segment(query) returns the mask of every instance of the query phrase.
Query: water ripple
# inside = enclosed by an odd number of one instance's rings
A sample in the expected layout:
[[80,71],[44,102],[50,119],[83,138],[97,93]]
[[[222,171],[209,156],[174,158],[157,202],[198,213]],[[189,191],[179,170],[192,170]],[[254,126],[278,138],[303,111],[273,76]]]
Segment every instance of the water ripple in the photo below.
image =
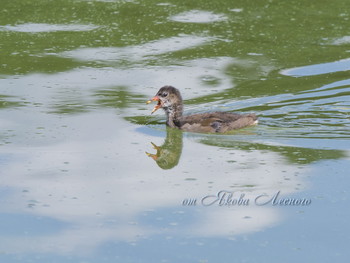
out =
[[[287,95],[279,95],[270,97],[271,102],[268,102],[261,106],[264,110],[263,115],[267,117],[266,121],[270,127],[274,127],[291,128],[283,131],[283,137],[287,137],[328,138],[337,137],[350,138],[350,86],[340,86],[336,88],[333,88],[317,90],[297,93],[291,98]],[[325,86],[334,86],[330,84]],[[278,101],[275,100],[278,96]]]

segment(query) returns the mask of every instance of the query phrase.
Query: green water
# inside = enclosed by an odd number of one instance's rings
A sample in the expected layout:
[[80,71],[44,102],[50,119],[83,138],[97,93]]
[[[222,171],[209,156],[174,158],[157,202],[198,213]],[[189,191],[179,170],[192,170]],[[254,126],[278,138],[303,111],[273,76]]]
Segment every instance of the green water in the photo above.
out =
[[[324,1],[163,1],[2,0],[0,13],[0,262],[231,262],[233,257],[239,262],[347,262],[349,255],[348,207],[349,198],[348,183],[350,120],[350,11],[346,0]],[[187,113],[214,111],[255,112],[259,117],[259,125],[224,135],[183,133],[166,127],[163,112],[151,113],[153,106],[144,104],[163,85],[173,85],[181,90]],[[312,200],[308,206],[276,205],[271,202],[262,206],[255,204],[256,197],[271,198],[277,194],[279,199],[291,198]],[[222,192],[238,202],[240,196],[249,201],[246,205],[216,202],[209,206],[203,205],[202,200],[215,200]]]

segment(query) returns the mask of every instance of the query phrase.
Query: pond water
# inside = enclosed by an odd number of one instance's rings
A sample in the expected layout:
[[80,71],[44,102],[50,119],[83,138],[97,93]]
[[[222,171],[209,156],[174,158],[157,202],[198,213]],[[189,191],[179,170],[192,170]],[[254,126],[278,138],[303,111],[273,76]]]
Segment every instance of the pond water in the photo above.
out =
[[[346,0],[324,1],[263,1],[114,0],[60,0],[56,1],[2,0],[0,25],[0,262],[306,262],[347,262],[349,257],[348,245],[350,241],[349,213],[350,99],[350,11]],[[254,112],[259,116],[259,125],[222,135],[186,133],[166,128],[164,114],[160,110],[151,116],[152,106],[145,103],[163,85],[172,85],[180,89],[185,100],[186,114],[211,111]]]

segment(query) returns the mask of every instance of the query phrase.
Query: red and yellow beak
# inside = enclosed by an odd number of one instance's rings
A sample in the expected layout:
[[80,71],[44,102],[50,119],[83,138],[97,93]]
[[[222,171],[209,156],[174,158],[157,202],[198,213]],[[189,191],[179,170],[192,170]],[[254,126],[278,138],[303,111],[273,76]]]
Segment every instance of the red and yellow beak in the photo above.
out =
[[157,105],[155,105],[151,113],[152,114],[160,108],[162,107],[160,98],[158,96],[154,96],[154,97],[146,102],[148,104],[152,102],[152,101],[156,101],[158,102]]

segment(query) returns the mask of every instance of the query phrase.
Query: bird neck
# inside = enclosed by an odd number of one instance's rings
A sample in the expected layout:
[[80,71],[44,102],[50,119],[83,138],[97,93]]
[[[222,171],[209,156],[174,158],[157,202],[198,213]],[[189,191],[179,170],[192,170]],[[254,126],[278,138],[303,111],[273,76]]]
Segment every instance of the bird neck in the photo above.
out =
[[174,128],[177,127],[179,127],[179,121],[182,116],[183,110],[183,106],[180,102],[179,104],[173,104],[172,106],[165,108],[164,109],[166,113],[167,119],[167,125]]

